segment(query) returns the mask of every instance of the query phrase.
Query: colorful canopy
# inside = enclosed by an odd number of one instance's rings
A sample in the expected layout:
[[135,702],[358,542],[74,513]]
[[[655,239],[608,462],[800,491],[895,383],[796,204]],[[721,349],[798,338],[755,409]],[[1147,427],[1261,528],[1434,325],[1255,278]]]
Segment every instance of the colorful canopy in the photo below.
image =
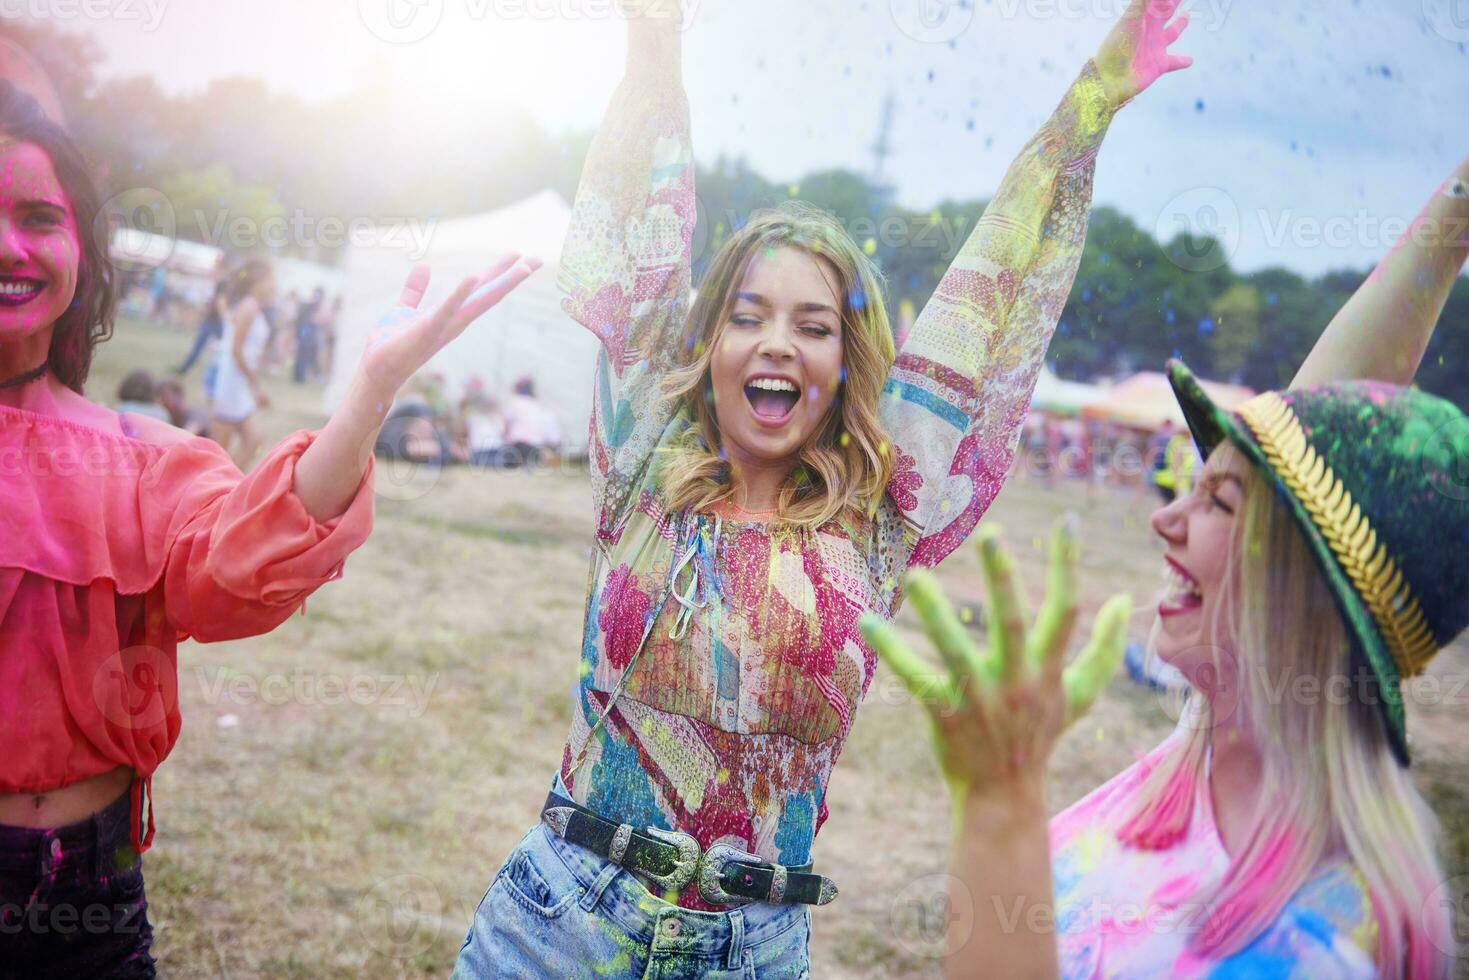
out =
[[[1180,429],[1186,425],[1185,418],[1166,376],[1159,372],[1141,372],[1107,390],[1102,398],[1082,407],[1081,416],[1085,419],[1111,422],[1128,428],[1151,431],[1160,427],[1165,420],[1172,420]],[[1202,380],[1201,385],[1215,403],[1228,411],[1257,393],[1248,387]]]

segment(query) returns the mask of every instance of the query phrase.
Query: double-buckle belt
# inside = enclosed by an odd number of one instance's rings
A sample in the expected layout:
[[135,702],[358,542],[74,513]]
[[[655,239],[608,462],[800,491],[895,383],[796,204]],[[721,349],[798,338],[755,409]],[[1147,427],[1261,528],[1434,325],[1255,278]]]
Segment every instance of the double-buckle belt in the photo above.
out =
[[811,864],[788,868],[726,844],[715,844],[704,850],[690,834],[649,827],[640,832],[628,824],[618,824],[552,791],[543,806],[542,819],[551,831],[565,840],[643,876],[665,890],[680,891],[696,881],[699,895],[710,904],[725,905],[756,901],[774,904],[828,904],[838,895],[836,884],[826,876],[810,873]]

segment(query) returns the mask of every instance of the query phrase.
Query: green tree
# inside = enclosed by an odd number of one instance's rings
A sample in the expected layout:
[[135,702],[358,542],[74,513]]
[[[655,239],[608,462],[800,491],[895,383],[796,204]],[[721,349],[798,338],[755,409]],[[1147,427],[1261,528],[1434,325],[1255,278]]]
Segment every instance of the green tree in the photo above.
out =
[[1210,346],[1214,371],[1219,377],[1233,381],[1242,381],[1252,352],[1259,347],[1261,298],[1257,288],[1247,281],[1236,281],[1228,286],[1209,306],[1213,327],[1210,333]]
[[[165,176],[160,182],[160,190],[173,207],[179,237],[225,248],[228,252],[249,251],[271,246],[273,242],[265,240],[268,235],[289,234],[285,210],[270,188],[259,185],[242,184],[235,179],[229,168],[217,164],[204,168],[183,170]],[[294,249],[298,243],[292,241],[280,247]]]

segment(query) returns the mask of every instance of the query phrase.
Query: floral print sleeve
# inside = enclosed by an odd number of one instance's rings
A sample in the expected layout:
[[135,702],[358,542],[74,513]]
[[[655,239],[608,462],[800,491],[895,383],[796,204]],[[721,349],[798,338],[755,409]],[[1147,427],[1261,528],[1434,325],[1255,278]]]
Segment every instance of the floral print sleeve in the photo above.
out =
[[635,64],[618,89],[588,153],[560,261],[558,283],[564,294],[563,309],[602,340],[589,436],[590,470],[600,533],[606,534],[626,519],[660,437],[671,417],[674,406],[662,399],[659,381],[679,356],[690,286],[690,248],[695,221],[694,180],[687,100],[681,84],[676,55]]
[[976,227],[913,326],[889,376],[881,417],[897,454],[885,508],[900,530],[886,537],[897,547],[893,567],[935,565],[961,544],[998,493],[1007,474],[1043,358],[1073,282],[1085,237],[1096,154],[1113,113],[1094,65],[1089,61],[1053,115],[1016,158]]

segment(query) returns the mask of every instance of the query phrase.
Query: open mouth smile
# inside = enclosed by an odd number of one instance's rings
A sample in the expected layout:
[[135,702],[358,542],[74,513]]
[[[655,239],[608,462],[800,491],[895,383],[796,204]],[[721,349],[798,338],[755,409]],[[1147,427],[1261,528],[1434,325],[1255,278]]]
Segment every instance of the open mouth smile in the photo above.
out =
[[1162,618],[1181,615],[1196,611],[1202,608],[1203,598],[1198,582],[1175,560],[1165,556],[1165,591],[1158,605],[1158,613]]
[[31,301],[43,291],[45,283],[39,280],[27,277],[0,276],[0,307],[16,307],[21,306]]
[[778,375],[757,375],[748,380],[744,386],[744,392],[756,421],[764,427],[779,428],[790,420],[801,397],[800,387],[792,380]]

